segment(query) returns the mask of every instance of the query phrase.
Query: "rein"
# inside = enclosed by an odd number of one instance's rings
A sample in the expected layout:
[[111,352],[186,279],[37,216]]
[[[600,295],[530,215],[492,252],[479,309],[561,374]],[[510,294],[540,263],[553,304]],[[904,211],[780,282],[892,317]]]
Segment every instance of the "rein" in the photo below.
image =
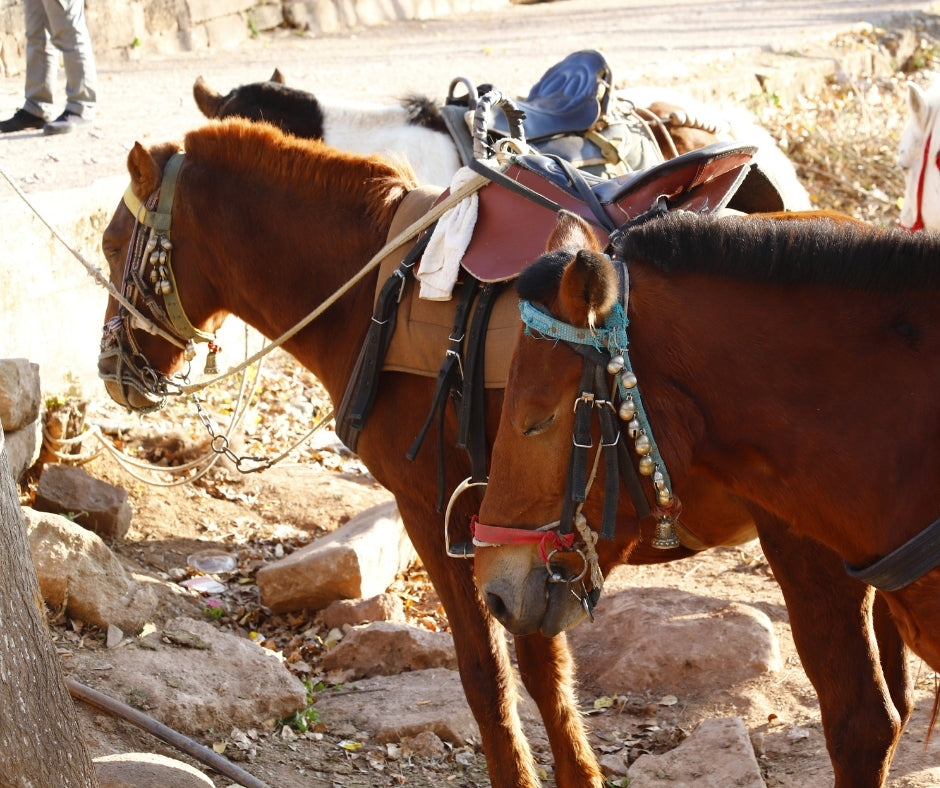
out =
[[[914,232],[924,229],[924,224],[922,215],[923,197],[925,183],[926,173],[932,138],[932,132],[926,138],[918,180],[916,196],[916,215],[914,223],[908,227],[901,225],[904,229]],[[938,161],[938,167],[940,167],[940,161]]]

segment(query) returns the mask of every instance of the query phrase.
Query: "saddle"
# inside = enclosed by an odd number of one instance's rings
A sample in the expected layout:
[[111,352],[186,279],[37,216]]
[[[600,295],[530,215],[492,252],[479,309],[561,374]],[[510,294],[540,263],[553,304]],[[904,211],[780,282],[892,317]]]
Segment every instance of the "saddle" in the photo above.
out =
[[[663,162],[663,157],[655,138],[646,123],[637,115],[611,106],[613,76],[606,59],[597,50],[582,50],[570,54],[545,72],[524,99],[511,101],[515,110],[521,114],[522,121],[517,134],[514,121],[503,104],[487,107],[484,115],[485,133],[493,140],[517,137],[542,153],[560,156],[579,168],[608,177],[641,170]],[[458,77],[452,81],[442,113],[446,124],[460,151],[464,164],[468,164],[475,156],[466,117],[477,112],[482,97],[494,90],[493,86],[487,84],[476,87],[469,79]],[[465,96],[454,93],[461,85],[466,91]]]
[[[560,159],[538,155],[518,156],[503,170],[487,168],[492,179],[477,192],[479,216],[463,258],[455,297],[448,301],[419,300],[413,274],[433,229],[426,229],[414,245],[404,244],[389,255],[381,265],[373,317],[354,372],[336,415],[336,435],[354,452],[378,391],[381,371],[393,371],[438,378],[428,419],[407,456],[415,458],[431,425],[438,424],[438,507],[443,505],[445,482],[443,475],[443,421],[448,400],[456,406],[458,419],[458,447],[469,451],[475,480],[485,480],[487,451],[483,407],[485,388],[505,388],[511,351],[520,326],[516,297],[508,283],[541,253],[561,208],[578,214],[593,224],[601,243],[633,222],[670,209],[714,212],[726,206],[748,172],[755,148],[731,143],[720,143],[685,154],[644,172],[607,180],[587,176]],[[447,195],[426,189],[419,195],[411,192],[402,205],[411,211],[424,210]],[[414,219],[413,215],[393,221],[390,238]]]

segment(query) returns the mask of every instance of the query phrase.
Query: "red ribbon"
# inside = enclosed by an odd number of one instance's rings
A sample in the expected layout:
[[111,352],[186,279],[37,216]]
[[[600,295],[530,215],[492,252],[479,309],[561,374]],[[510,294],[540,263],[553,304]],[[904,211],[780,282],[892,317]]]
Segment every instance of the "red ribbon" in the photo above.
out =
[[547,561],[549,552],[553,550],[561,550],[570,549],[574,542],[575,533],[561,534],[554,530],[533,530],[511,527],[504,527],[482,524],[474,514],[471,519],[471,531],[475,541],[495,545],[507,545],[538,544],[540,555],[543,561]]

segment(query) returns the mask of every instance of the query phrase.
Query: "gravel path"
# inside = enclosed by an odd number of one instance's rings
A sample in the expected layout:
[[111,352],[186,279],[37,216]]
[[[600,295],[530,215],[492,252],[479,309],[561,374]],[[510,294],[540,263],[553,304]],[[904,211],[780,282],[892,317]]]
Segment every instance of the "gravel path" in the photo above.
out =
[[[882,23],[897,15],[930,10],[934,4],[921,2],[819,2],[815,0],[687,0],[654,4],[635,0],[557,0],[425,21],[400,22],[317,39],[286,31],[266,34],[229,50],[144,57],[137,61],[100,62],[100,108],[97,124],[72,134],[49,138],[33,132],[0,137],[0,168],[28,193],[82,187],[102,178],[125,175],[126,154],[134,142],[153,143],[177,138],[203,121],[191,98],[192,83],[199,74],[223,93],[239,83],[263,80],[278,66],[292,84],[322,95],[390,102],[403,93],[420,92],[442,98],[452,78],[463,75],[477,82],[488,81],[523,95],[549,65],[575,49],[598,48],[606,54],[618,85],[659,84],[686,88],[706,71],[751,76],[753,64],[767,60],[770,50],[782,54],[818,45],[860,22]],[[22,77],[0,79],[0,115],[7,117],[22,101]],[[10,188],[0,179],[0,195]]]

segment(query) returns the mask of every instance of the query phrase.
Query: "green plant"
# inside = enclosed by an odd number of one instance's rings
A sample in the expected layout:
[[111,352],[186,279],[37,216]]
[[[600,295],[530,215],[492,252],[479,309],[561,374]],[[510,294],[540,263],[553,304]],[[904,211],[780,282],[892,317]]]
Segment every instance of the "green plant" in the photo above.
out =
[[329,686],[322,682],[315,683],[307,679],[302,681],[306,690],[306,705],[304,709],[298,711],[289,718],[282,718],[278,720],[278,724],[283,727],[289,727],[300,733],[304,733],[321,721],[319,712],[313,705],[316,699],[316,694]]
[[217,621],[224,617],[226,610],[220,601],[215,599],[208,599],[203,608],[203,615],[210,620]]

